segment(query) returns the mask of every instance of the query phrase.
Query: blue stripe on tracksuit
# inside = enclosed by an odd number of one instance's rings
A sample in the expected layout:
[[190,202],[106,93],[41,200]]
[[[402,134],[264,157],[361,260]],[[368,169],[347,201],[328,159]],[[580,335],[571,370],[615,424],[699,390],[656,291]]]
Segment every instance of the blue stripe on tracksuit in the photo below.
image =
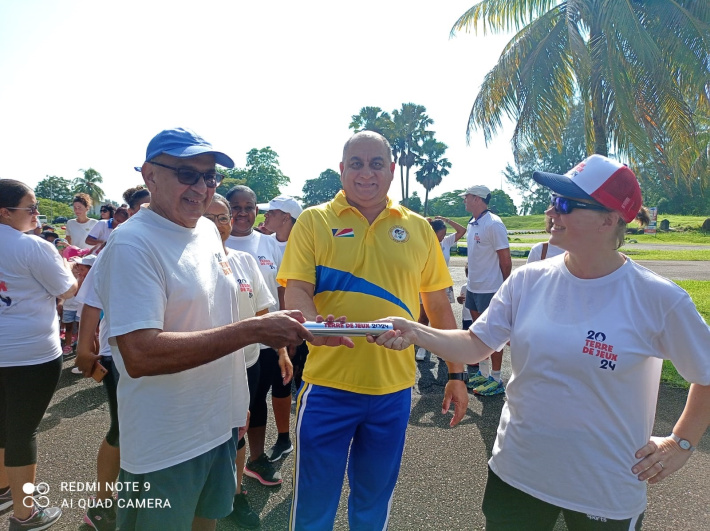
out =
[[350,491],[348,502],[349,526],[351,530],[383,530],[387,527],[394,488],[398,478],[411,406],[411,388],[385,395],[367,395],[304,383],[298,401],[296,428],[296,443],[294,465],[294,486],[289,529],[293,531],[332,530],[341,493],[344,475],[347,466]]

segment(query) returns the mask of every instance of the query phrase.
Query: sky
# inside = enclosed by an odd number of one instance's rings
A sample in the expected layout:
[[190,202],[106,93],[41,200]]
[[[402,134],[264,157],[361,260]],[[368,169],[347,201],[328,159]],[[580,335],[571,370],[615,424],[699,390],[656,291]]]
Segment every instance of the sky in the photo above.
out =
[[[437,139],[449,145],[450,174],[431,192],[431,196],[477,184],[504,189],[520,204],[513,190],[504,181],[501,172],[512,159],[510,124],[487,147],[479,131],[466,141],[467,120],[478,89],[510,37],[459,33],[450,39],[451,26],[477,0],[360,0],[356,2],[263,0],[138,1],[100,2],[85,0],[7,0],[0,3],[0,148],[0,178],[14,178],[34,186],[48,174],[72,179],[81,175],[80,169],[94,168],[103,176],[106,197],[121,203],[122,190],[142,182],[133,167],[143,163],[147,144],[158,131],[176,126],[192,128],[244,168],[248,150],[269,146],[278,153],[281,169],[292,181],[282,192],[301,196],[304,183],[329,168],[337,171],[352,116],[365,106],[377,106],[389,112],[409,102],[425,106]],[[397,175],[390,190],[393,200],[402,198]],[[410,188],[425,196],[412,171]]]

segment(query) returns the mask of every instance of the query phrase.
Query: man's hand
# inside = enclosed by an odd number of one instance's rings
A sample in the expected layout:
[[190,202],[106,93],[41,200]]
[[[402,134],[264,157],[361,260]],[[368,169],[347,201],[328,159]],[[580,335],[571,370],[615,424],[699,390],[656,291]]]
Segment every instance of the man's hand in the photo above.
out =
[[312,342],[314,337],[301,323],[305,322],[305,319],[300,311],[294,310],[287,310],[283,311],[271,312],[255,319],[260,320],[264,328],[263,338],[259,341],[277,350],[290,345],[300,345],[304,340]]
[[[313,341],[309,342],[315,346],[331,346],[329,347],[345,346],[349,348],[353,348],[354,344],[351,338],[346,336],[315,336]],[[325,317],[318,315],[314,321],[318,323],[327,322],[339,322],[344,323],[348,320],[344,315],[336,319],[332,314]]]
[[81,371],[84,377],[90,377],[96,362],[100,359],[99,355],[95,354],[88,348],[80,343],[77,345],[75,363],[76,367]]
[[452,401],[454,405],[454,413],[449,426],[453,427],[460,422],[465,415],[469,400],[469,396],[465,382],[458,380],[449,380],[445,388],[445,393],[442,405],[442,414],[447,414],[451,405]]
[[651,437],[650,441],[636,452],[635,457],[641,460],[633,466],[632,471],[637,477],[639,481],[644,481],[648,480],[648,484],[656,484],[684,466],[692,453],[690,450],[682,450],[676,442],[668,437]]

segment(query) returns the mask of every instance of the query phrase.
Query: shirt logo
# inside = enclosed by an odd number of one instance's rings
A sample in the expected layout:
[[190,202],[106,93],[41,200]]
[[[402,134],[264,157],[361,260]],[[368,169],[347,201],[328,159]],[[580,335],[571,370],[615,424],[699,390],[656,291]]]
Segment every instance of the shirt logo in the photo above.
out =
[[391,228],[389,232],[390,238],[394,241],[398,243],[403,243],[407,242],[409,238],[409,234],[404,227],[396,225]]
[[271,270],[275,270],[276,268],[273,262],[266,257],[259,255],[258,258],[259,265],[263,267],[267,267],[271,269]]
[[335,237],[354,237],[354,230],[351,228],[345,228],[343,229],[331,229],[334,238]]
[[241,292],[248,293],[248,297],[251,298],[253,297],[253,290],[247,279],[236,279],[239,286],[239,291]]
[[[0,295],[0,301],[6,305],[6,306],[10,306],[12,303],[12,299],[9,297],[5,297],[7,296]],[[6,283],[4,281],[0,281],[0,291],[4,292],[8,291]]]
[[607,342],[607,337],[605,333],[600,331],[589,330],[587,333],[582,353],[599,358],[599,369],[614,371],[618,360],[618,355],[614,351],[614,347],[611,343]]
[[228,263],[221,253],[215,253],[215,257],[225,276],[233,275],[230,267]]

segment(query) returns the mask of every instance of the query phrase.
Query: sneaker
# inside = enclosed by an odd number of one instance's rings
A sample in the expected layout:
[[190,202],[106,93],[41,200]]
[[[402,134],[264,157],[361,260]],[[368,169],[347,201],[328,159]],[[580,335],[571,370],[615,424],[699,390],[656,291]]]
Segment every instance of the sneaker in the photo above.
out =
[[261,454],[256,460],[247,463],[244,468],[244,474],[259,481],[262,485],[270,487],[277,486],[282,483],[282,478],[280,472],[276,470],[268,459],[265,454]]
[[233,511],[229,516],[239,527],[247,529],[256,529],[260,527],[260,523],[259,516],[250,506],[248,499],[246,495],[246,491],[242,490],[240,494],[235,494],[233,505]]
[[418,361],[422,361],[426,359],[427,355],[427,350],[422,347],[419,347],[416,352],[415,355],[415,360]]
[[477,373],[469,377],[467,384],[467,388],[472,390],[479,386],[488,382],[488,377],[482,375],[479,370]]
[[4,511],[12,507],[13,503],[11,489],[8,488],[7,492],[1,495],[0,496],[0,512]]
[[116,527],[116,510],[112,503],[112,507],[90,507],[84,517],[84,522],[97,531],[115,531]]
[[71,373],[74,374],[79,375],[83,374],[81,370],[77,367],[75,365],[75,367],[71,369]]
[[273,463],[281,459],[286,457],[293,452],[294,448],[290,440],[284,443],[277,441],[272,448],[266,451],[265,454],[269,461]]
[[487,396],[491,396],[501,394],[505,394],[505,387],[502,381],[499,382],[492,378],[493,377],[488,377],[488,381],[472,390],[476,395]]
[[63,348],[63,353],[65,356],[73,353],[73,348],[70,346],[66,346],[64,347]]
[[36,505],[34,511],[28,519],[23,521],[19,520],[14,516],[9,518],[9,531],[42,530],[46,529],[55,524],[62,514],[61,508],[53,507],[41,508]]

